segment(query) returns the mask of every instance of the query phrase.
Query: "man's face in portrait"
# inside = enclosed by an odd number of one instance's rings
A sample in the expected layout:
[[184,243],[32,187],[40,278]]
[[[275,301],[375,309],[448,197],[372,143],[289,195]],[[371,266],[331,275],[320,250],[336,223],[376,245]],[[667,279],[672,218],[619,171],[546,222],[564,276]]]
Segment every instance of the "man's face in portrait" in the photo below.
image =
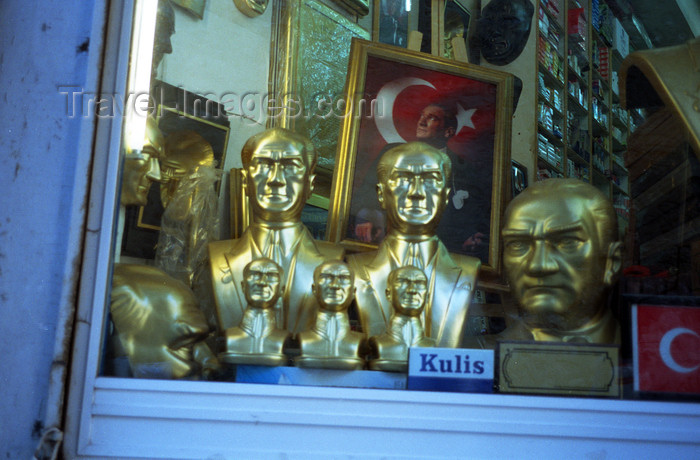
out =
[[396,310],[405,315],[414,316],[420,314],[423,308],[427,292],[427,279],[424,273],[418,268],[411,266],[405,266],[396,270],[393,276],[390,276],[389,285],[387,289],[387,296]]
[[535,9],[528,0],[492,0],[482,11],[482,16],[478,22],[478,35],[481,45],[481,51],[484,57],[489,63],[497,65],[505,65],[516,59],[522,52],[527,42],[530,33],[532,16]]
[[354,276],[346,264],[338,261],[323,263],[314,273],[314,283],[311,289],[324,309],[334,311],[342,311],[348,307],[354,296]]
[[554,193],[523,201],[508,211],[502,232],[504,244],[504,266],[512,291],[522,308],[525,320],[530,326],[567,331],[581,327],[596,316],[602,308],[601,295],[605,288],[604,280],[606,268],[608,244],[599,240],[594,218],[586,206],[586,201],[576,196],[568,196]]
[[446,113],[442,108],[436,105],[429,105],[421,111],[419,120],[416,129],[416,137],[418,141],[425,142],[437,148],[441,148],[445,146],[448,139],[455,134],[455,127],[446,127]]
[[249,263],[244,270],[244,277],[242,284],[248,304],[260,308],[268,308],[273,306],[276,302],[281,290],[282,274],[280,267],[272,261],[267,259],[256,259]]
[[379,186],[379,202],[386,211],[391,227],[402,233],[418,235],[432,233],[438,224],[447,202],[447,197],[449,190],[446,186],[445,172],[439,152],[413,150],[394,156],[395,160],[384,183]]
[[269,221],[282,222],[299,219],[304,205],[312,190],[312,180],[303,153],[303,146],[298,142],[272,137],[267,139],[263,139],[254,151],[247,169],[247,182],[248,192],[253,210],[253,214]]

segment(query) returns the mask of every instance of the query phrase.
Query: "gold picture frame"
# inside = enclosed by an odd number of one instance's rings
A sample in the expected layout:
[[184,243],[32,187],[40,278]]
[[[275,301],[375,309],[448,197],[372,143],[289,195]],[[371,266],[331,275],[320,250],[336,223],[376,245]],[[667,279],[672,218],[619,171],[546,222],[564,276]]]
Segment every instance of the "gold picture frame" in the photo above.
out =
[[[482,260],[482,272],[500,274],[500,252],[499,235],[501,216],[510,194],[510,157],[513,81],[511,74],[360,39],[353,39],[345,93],[346,108],[338,143],[338,150],[333,178],[327,233],[328,240],[341,243],[349,252],[375,249],[383,236],[377,231],[378,238],[372,241],[363,241],[353,235],[352,228],[364,216],[374,213],[380,208],[376,199],[376,163],[380,153],[389,144],[415,140],[417,122],[422,108],[434,103],[451,104],[457,115],[456,133],[449,141],[445,149],[453,161],[450,201],[459,212],[444,215],[437,233],[450,251],[477,256]],[[375,207],[364,213],[367,205]],[[470,185],[463,191],[465,181]]]

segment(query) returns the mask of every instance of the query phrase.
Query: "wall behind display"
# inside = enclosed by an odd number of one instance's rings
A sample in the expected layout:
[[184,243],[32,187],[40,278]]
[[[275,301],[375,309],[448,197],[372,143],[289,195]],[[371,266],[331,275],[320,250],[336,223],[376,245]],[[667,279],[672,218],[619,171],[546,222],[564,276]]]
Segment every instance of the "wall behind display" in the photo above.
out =
[[[511,159],[527,167],[530,183],[534,181],[534,174],[536,170],[534,150],[536,133],[532,113],[535,108],[536,82],[536,51],[537,47],[536,32],[537,10],[532,19],[531,31],[526,45],[521,55],[509,64],[502,66],[497,66],[490,64],[482,57],[480,62],[481,66],[511,73],[522,80],[523,87],[518,104],[513,117],[511,151]],[[482,10],[490,1],[481,1]],[[535,6],[536,0],[530,0]]]
[[[264,129],[266,121],[262,104],[268,88],[272,7],[268,7],[263,15],[253,18],[246,17],[237,9],[232,1],[211,1],[206,3],[203,19],[199,19],[175,8],[175,33],[171,38],[173,53],[165,56],[158,72],[158,78],[174,86],[179,86],[190,92],[209,98],[224,105],[231,124],[229,140],[223,170],[228,171],[233,167],[240,167],[240,152],[243,145],[250,136]],[[221,218],[221,238],[228,238],[228,212],[229,206],[228,183],[224,182],[220,188],[219,211]],[[241,100],[246,95],[244,99],[255,106],[242,106]]]

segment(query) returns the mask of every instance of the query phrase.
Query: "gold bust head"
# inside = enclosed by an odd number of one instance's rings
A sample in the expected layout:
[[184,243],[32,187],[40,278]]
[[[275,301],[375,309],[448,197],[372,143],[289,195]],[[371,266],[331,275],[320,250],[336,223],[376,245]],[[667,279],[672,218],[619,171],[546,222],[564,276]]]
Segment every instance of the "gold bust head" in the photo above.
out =
[[502,234],[504,245],[504,267],[513,294],[519,303],[525,323],[531,327],[561,332],[578,330],[599,321],[606,312],[605,295],[616,280],[621,267],[621,242],[617,241],[617,227],[615,211],[605,195],[591,185],[575,179],[552,179],[532,184],[515,198],[506,209]]
[[316,154],[312,143],[305,137],[282,128],[272,128],[251,137],[242,148],[241,157],[244,171],[246,192],[250,199],[252,213],[254,221],[275,222],[286,222],[299,221],[305,203],[313,191],[314,171],[316,160]]
[[421,269],[410,265],[397,268],[391,271],[388,277],[387,282],[386,296],[391,303],[395,312],[403,316],[419,316],[423,310],[426,298],[427,290],[427,278]]
[[248,305],[255,308],[264,309],[272,308],[275,304],[283,291],[282,280],[283,269],[272,260],[265,258],[259,258],[251,261],[244,268],[242,286]]
[[165,139],[165,157],[160,161],[161,175],[161,183],[160,188],[162,205],[166,207],[176,190],[179,183],[182,178],[192,173],[202,166],[214,167],[214,156],[212,147],[203,137],[194,131],[186,130],[171,133]]
[[204,315],[199,309],[194,294],[185,284],[169,276],[164,272],[154,267],[141,265],[116,264],[114,271],[110,311],[120,341],[128,357],[134,376],[150,378],[180,378],[189,376],[197,372],[199,367],[194,361],[192,347],[194,343],[205,338],[209,331]]
[[121,192],[121,205],[146,205],[149,191],[152,182],[161,180],[159,161],[164,155],[164,138],[154,118],[147,117],[144,144],[141,151],[131,151],[126,153],[124,162]]
[[377,167],[378,182],[377,189],[379,204],[386,211],[390,229],[406,235],[424,235],[433,234],[439,222],[446,205],[450,189],[447,185],[448,179],[451,175],[451,161],[445,153],[425,143],[419,142],[411,142],[387,150],[382,156]]
[[322,310],[333,311],[345,311],[348,307],[354,298],[355,291],[354,282],[354,275],[347,264],[339,260],[325,261],[314,270],[312,290]]

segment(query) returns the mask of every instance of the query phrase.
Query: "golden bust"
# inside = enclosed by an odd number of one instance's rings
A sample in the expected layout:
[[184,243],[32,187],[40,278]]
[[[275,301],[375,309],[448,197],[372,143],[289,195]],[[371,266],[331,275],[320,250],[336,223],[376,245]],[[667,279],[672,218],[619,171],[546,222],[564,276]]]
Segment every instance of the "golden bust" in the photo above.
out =
[[340,369],[362,369],[364,365],[365,343],[365,338],[363,334],[351,330],[347,310],[354,298],[354,277],[348,266],[342,261],[327,261],[318,266],[314,272],[314,282],[312,289],[320,307],[316,317],[314,326],[310,330],[300,333],[298,337],[300,346],[301,354],[295,361],[296,365],[300,367],[306,367]]
[[[192,292],[186,285],[154,267],[142,265],[115,264],[110,306],[110,312],[119,343],[127,356],[134,377],[175,379],[198,376],[201,368],[197,361],[202,362],[197,353],[210,354],[207,346],[201,341],[209,334],[209,328],[203,314],[197,307],[197,302]],[[217,368],[215,357],[208,363]],[[197,347],[202,347],[198,352]]]
[[230,363],[267,365],[272,366],[286,364],[286,357],[283,352],[285,341],[290,335],[286,330],[277,328],[273,309],[283,289],[282,283],[283,271],[274,261],[264,258],[252,261],[244,267],[242,286],[248,306],[239,326],[230,328],[225,331],[226,351],[218,356],[222,361]]
[[518,302],[522,321],[504,331],[502,337],[510,339],[604,343],[620,343],[620,332],[618,324],[606,304],[609,288],[614,284],[621,269],[622,257],[622,244],[617,237],[618,231],[615,211],[608,199],[592,185],[576,179],[551,179],[533,184],[512,200],[506,210],[502,232],[504,247],[503,263],[512,294]]
[[305,137],[281,128],[273,128],[253,136],[244,145],[241,155],[243,166],[245,190],[250,200],[253,223],[246,229],[241,238],[214,242],[209,245],[210,267],[219,328],[223,330],[239,324],[245,308],[245,298],[241,288],[241,279],[243,267],[252,260],[260,257],[266,257],[274,261],[282,268],[285,278],[281,281],[285,288],[274,310],[278,327],[297,333],[307,329],[313,324],[315,304],[310,287],[315,268],[323,261],[329,259],[343,259],[343,250],[339,246],[325,242],[315,241],[300,219],[303,208],[313,189],[316,154],[311,142]]
[[215,184],[220,178],[219,171],[214,168],[214,157],[211,145],[200,135],[192,130],[171,132],[165,139],[165,157],[160,161],[161,173],[160,193],[162,202],[165,209],[162,215],[155,260],[155,265],[194,288],[195,284],[203,271],[207,271],[207,246],[209,242],[216,239],[217,227],[217,198]]
[[391,304],[385,295],[389,273],[400,266],[413,265],[424,271],[429,283],[425,307],[421,317],[427,336],[435,340],[439,347],[458,347],[461,341],[467,313],[481,262],[473,257],[450,254],[435,233],[436,228],[447,203],[449,192],[447,181],[451,174],[451,162],[447,154],[425,143],[412,142],[388,149],[381,157],[377,167],[377,192],[380,205],[386,212],[389,225],[388,236],[379,244],[378,251],[348,256],[349,265],[356,275],[357,303],[363,330],[368,336],[379,335],[386,331],[391,315]]
[[146,121],[146,127],[144,145],[140,151],[126,151],[123,169],[120,205],[137,205],[146,206],[148,199],[148,193],[152,182],[161,180],[159,161],[164,155],[164,138],[154,118],[148,117]]
[[376,370],[403,372],[407,371],[408,350],[412,347],[435,347],[435,341],[426,337],[420,318],[424,308],[428,286],[428,281],[424,273],[418,268],[411,266],[405,266],[393,270],[389,275],[387,282],[386,296],[393,308],[393,313],[385,333],[369,339],[370,356],[370,368]]
[[169,203],[182,180],[202,167],[214,167],[215,162],[213,150],[209,142],[196,132],[189,130],[172,132],[165,139],[165,156],[160,160],[161,177],[160,194],[163,207],[167,208]]

